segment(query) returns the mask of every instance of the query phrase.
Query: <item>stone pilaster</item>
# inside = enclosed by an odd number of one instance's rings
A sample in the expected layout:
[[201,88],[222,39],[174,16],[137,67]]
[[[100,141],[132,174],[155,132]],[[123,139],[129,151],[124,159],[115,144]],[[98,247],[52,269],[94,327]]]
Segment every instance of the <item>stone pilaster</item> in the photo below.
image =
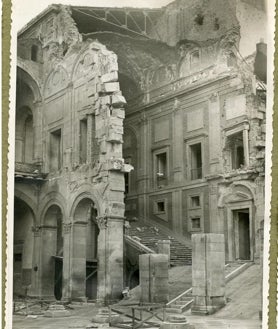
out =
[[70,269],[71,267],[70,287],[70,295],[73,300],[78,300],[83,301],[87,298],[85,297],[86,277],[86,243],[87,225],[87,221],[79,221],[73,223],[72,228],[71,260]]
[[179,103],[177,99],[176,99],[174,104],[173,117],[173,149],[174,147],[173,154],[173,173],[174,177],[173,177],[175,182],[180,182],[183,178],[183,167],[182,169],[183,163],[183,152],[180,151],[183,150],[184,146],[183,133],[183,115],[182,111],[179,107]]
[[29,295],[32,296],[38,297],[40,295],[39,288],[39,268],[40,252],[41,232],[41,227],[39,226],[35,226],[32,228],[33,234],[33,240],[34,244],[33,247],[33,266],[31,276],[31,286],[29,291]]
[[56,255],[57,228],[56,226],[42,226],[41,231],[41,257],[40,266],[38,270],[39,272],[39,276],[41,284],[40,290],[41,290],[40,296],[45,299],[54,298],[54,290],[55,260],[53,256]]
[[63,281],[63,287],[62,296],[63,300],[69,300],[71,296],[70,293],[71,293],[70,289],[71,261],[71,242],[72,226],[72,222],[68,223],[64,223],[63,226],[63,278],[62,283]]
[[98,238],[98,287],[97,298],[99,303],[104,304],[108,304],[121,298],[123,289],[123,225],[124,221],[123,218],[115,218],[111,217],[98,217],[97,220],[100,231]]

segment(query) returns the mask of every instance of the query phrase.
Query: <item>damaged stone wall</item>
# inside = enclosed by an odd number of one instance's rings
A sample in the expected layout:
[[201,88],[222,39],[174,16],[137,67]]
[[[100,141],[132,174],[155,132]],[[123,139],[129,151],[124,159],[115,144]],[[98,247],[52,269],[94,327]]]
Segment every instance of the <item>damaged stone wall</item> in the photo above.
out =
[[[101,302],[108,302],[120,298],[123,285],[123,249],[124,189],[124,172],[132,167],[124,165],[122,154],[124,108],[126,103],[119,86],[117,56],[100,43],[92,40],[83,41],[66,7],[54,6],[53,10],[23,35],[18,44],[26,72],[34,64],[29,55],[34,37],[39,46],[40,56],[44,59],[36,62],[42,73],[41,78],[43,87],[39,90],[43,96],[40,104],[41,116],[36,116],[35,126],[42,127],[42,139],[35,140],[36,148],[40,149],[42,163],[41,172],[45,178],[41,186],[38,198],[38,208],[35,221],[37,226],[36,235],[42,238],[35,240],[34,259],[38,259],[38,252],[47,249],[47,245],[56,243],[54,237],[59,223],[54,221],[50,228],[45,219],[53,203],[60,209],[63,231],[63,289],[63,299],[75,299],[84,300],[86,296],[86,246],[86,231],[91,220],[99,226],[98,245],[98,272],[97,299]],[[31,289],[33,294],[45,297],[53,296],[55,278],[47,274],[53,271],[50,258],[56,255],[52,245],[53,254],[44,254],[39,263],[34,280],[37,284]],[[24,180],[17,184],[22,193],[28,193]],[[23,105],[26,100],[23,93],[17,97]],[[83,203],[85,208],[85,213],[80,215],[79,207]],[[91,208],[95,208],[98,216],[85,215],[91,213]],[[82,133],[85,139],[81,140]],[[38,111],[34,107],[33,112]]]

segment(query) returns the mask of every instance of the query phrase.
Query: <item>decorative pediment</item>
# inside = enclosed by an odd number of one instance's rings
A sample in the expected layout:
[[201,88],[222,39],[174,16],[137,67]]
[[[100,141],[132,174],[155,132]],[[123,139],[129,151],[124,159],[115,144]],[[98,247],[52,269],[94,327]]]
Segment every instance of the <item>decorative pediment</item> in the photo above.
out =
[[80,55],[76,64],[73,71],[73,81],[77,80],[81,78],[83,79],[87,77],[86,76],[90,75],[90,76],[95,74],[96,70],[96,64],[98,57],[97,53],[96,53],[91,50],[86,51]]
[[69,79],[68,74],[65,69],[61,66],[59,66],[51,72],[46,81],[44,94],[46,98],[68,87],[69,83]]

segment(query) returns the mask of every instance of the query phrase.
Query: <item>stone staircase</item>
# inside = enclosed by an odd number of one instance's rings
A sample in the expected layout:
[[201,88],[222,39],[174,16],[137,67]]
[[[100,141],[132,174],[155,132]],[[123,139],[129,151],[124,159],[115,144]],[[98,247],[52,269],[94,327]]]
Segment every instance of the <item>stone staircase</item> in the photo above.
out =
[[[181,313],[191,308],[192,302],[193,304],[192,288],[189,288],[181,294],[176,297],[170,301],[166,304],[166,311],[170,313]],[[252,265],[252,262],[235,262],[233,263],[229,263],[225,265],[225,283],[227,283],[236,277],[244,271],[250,266]]]
[[125,235],[130,238],[137,241],[142,245],[143,245],[157,253],[157,242],[160,240],[170,240],[170,266],[176,266],[191,265],[192,261],[192,249],[190,246],[191,242],[185,240],[184,244],[179,241],[174,237],[168,234],[160,228],[156,226],[138,222],[130,223],[130,227],[126,230]]

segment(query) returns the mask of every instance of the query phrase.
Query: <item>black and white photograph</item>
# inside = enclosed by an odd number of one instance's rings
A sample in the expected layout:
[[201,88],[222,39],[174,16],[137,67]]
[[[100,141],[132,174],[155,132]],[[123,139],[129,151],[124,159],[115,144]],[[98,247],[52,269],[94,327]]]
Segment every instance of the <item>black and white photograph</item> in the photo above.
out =
[[274,16],[275,1],[253,0],[185,0],[106,1],[62,0],[58,3],[46,0],[40,2],[13,0],[12,47],[9,137],[9,184],[7,257],[6,326],[13,329],[80,329],[103,328],[218,329],[252,329],[267,328],[268,256],[271,177]]

